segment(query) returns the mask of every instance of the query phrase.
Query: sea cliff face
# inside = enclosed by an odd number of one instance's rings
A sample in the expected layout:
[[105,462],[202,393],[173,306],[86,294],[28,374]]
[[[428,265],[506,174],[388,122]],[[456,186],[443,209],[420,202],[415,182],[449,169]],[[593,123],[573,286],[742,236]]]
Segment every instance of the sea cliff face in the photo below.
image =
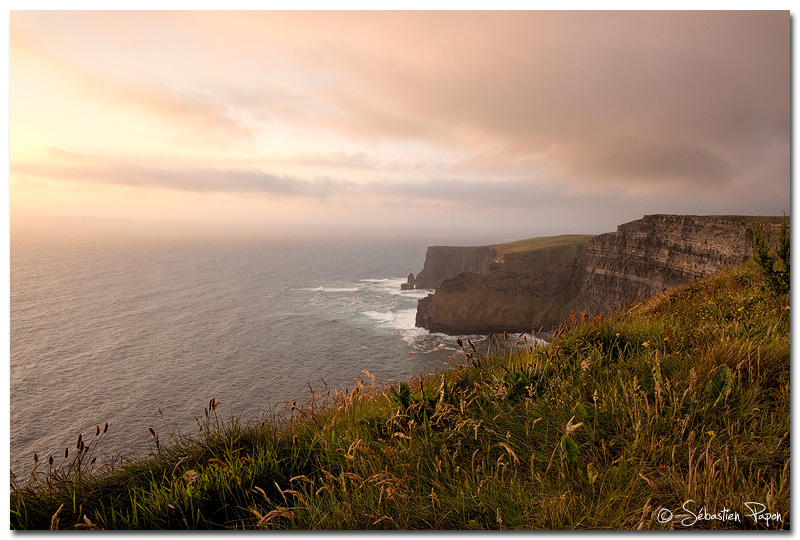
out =
[[[752,232],[754,224],[752,220],[739,218],[662,215],[651,215],[619,226],[616,232],[598,235],[587,247],[584,254],[584,267],[581,288],[573,302],[577,309],[593,314],[620,310],[638,298],[651,296],[667,288],[714,274],[752,258]],[[767,225],[774,237],[773,225]]]
[[462,273],[443,282],[433,294],[419,301],[416,320],[416,325],[432,331],[451,334],[498,333],[506,331],[521,332],[548,325],[550,321],[563,319],[564,309],[573,293],[580,286],[581,270],[580,261],[584,243],[580,243],[542,249],[527,254],[509,254],[504,262],[497,264],[485,273]]
[[483,273],[488,272],[492,265],[503,261],[502,257],[495,245],[462,247],[458,246],[430,246],[427,250],[424,266],[417,276],[409,275],[407,283],[402,285],[402,289],[434,289],[440,286],[444,280],[466,272],[471,273]]
[[[421,288],[437,287],[435,293],[419,301],[416,324],[429,330],[451,334],[489,333],[507,331],[552,331],[572,309],[592,315],[620,310],[638,298],[650,296],[670,287],[716,273],[745,261],[752,256],[752,233],[755,217],[651,215],[619,226],[616,231],[593,237],[563,237],[551,247],[514,251],[511,244],[470,248],[429,248],[424,269],[414,281],[410,275],[409,283]],[[765,225],[769,236],[776,238],[779,227],[771,217],[772,224]],[[549,245],[546,239],[535,239],[542,245]],[[418,285],[423,275],[425,287]]]

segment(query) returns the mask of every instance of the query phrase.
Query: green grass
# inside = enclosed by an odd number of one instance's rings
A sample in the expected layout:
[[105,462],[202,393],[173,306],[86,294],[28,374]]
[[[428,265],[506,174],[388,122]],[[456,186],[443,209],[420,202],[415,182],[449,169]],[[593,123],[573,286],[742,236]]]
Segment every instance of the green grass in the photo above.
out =
[[[769,294],[753,261],[715,277],[668,291],[631,307],[625,314],[591,321],[571,316],[548,346],[534,349],[520,336],[496,336],[488,350],[477,350],[467,341],[448,372],[428,374],[397,387],[378,389],[365,371],[352,392],[318,390],[284,422],[244,423],[218,420],[213,402],[208,404],[200,436],[161,442],[151,457],[92,471],[74,464],[89,450],[33,472],[29,482],[11,488],[11,526],[15,529],[81,528],[144,529],[681,529],[688,515],[681,507],[687,501],[694,512],[738,511],[741,521],[699,520],[690,528],[790,528],[789,350],[789,296]],[[755,522],[747,515],[746,501],[762,503],[783,521]],[[667,524],[658,523],[664,508],[675,514]]]
[[585,246],[595,236],[589,235],[569,234],[571,235],[564,235],[545,237],[540,237],[516,241],[504,244],[500,244],[499,247],[508,253],[525,253],[545,249],[570,245],[574,245]]

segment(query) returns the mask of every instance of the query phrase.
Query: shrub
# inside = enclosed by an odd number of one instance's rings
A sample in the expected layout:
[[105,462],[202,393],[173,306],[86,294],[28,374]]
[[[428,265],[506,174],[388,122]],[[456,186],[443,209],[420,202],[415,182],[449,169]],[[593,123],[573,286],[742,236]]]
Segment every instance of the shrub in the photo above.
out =
[[766,279],[769,289],[778,295],[787,294],[790,289],[790,245],[788,223],[786,216],[783,217],[778,246],[775,255],[771,252],[759,219],[753,230],[753,247],[754,257]]

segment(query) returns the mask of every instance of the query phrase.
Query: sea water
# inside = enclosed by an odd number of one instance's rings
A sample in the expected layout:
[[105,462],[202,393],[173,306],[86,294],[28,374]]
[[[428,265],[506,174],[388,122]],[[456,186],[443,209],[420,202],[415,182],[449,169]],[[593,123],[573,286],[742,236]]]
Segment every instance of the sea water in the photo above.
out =
[[430,333],[414,326],[417,301],[432,291],[402,291],[400,287],[409,272],[421,270],[427,243],[419,240],[343,240],[283,239],[254,234],[205,234],[142,232],[77,234],[51,229],[39,235],[11,229],[10,404],[11,469],[22,480],[33,466],[33,453],[60,461],[67,447],[72,453],[79,433],[88,441],[98,425],[110,424],[97,452],[108,455],[143,455],[154,448],[150,427],[164,440],[171,433],[193,435],[211,397],[222,404],[216,412],[249,420],[284,410],[286,401],[305,402],[310,387],[350,388],[363,369],[377,377],[379,385],[404,380],[419,373],[444,368],[458,352],[454,337]]

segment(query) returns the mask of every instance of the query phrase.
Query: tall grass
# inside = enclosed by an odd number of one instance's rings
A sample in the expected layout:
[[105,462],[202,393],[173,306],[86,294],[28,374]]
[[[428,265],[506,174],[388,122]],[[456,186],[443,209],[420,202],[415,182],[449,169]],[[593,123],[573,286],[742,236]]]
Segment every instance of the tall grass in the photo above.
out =
[[[75,467],[75,455],[11,489],[12,528],[195,529],[533,529],[788,528],[790,524],[789,371],[789,296],[770,293],[752,262],[716,277],[668,291],[631,307],[626,313],[590,321],[575,315],[546,347],[535,347],[522,336],[494,336],[487,351],[464,342],[449,371],[423,374],[398,386],[380,388],[369,372],[362,372],[352,390],[311,389],[304,403],[287,404],[287,416],[259,422],[220,421],[213,399],[205,410],[198,435],[159,442],[148,458],[95,470]],[[760,503],[773,519],[754,519],[745,503]],[[738,513],[740,521],[707,518],[724,516],[723,509]]]

